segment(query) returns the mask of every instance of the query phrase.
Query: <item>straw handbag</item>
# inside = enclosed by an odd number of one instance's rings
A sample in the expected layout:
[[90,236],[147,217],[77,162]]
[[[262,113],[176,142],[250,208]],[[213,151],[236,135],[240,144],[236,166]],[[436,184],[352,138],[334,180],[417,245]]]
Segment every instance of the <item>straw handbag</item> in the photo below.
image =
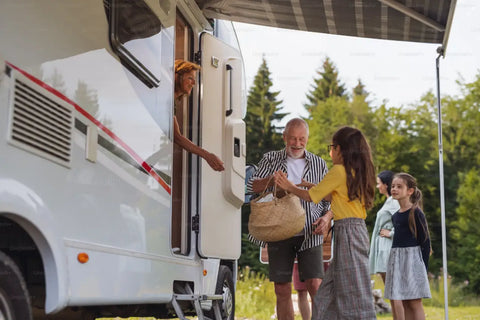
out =
[[[248,224],[249,233],[258,240],[266,242],[273,242],[287,239],[292,237],[303,229],[305,224],[305,211],[301,205],[300,200],[295,194],[288,193],[281,198],[277,197],[276,184],[273,192],[265,193],[266,187],[259,197],[251,201],[251,211]],[[270,194],[273,194],[273,201],[261,202],[261,200]]]

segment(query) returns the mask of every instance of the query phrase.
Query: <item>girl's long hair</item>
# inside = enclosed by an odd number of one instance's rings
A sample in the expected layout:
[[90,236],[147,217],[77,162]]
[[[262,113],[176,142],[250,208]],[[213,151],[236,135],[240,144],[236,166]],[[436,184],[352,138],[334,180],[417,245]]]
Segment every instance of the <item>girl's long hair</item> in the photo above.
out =
[[[408,173],[396,173],[393,179],[398,178],[404,181],[408,189],[413,187],[414,191],[408,200],[412,203],[412,208],[410,209],[409,216],[409,228],[414,235],[417,240],[417,227],[415,219],[415,209],[418,208],[423,211],[423,199],[421,190],[418,188],[416,179]],[[422,227],[424,232],[427,236],[426,239],[431,237],[430,236],[427,222]],[[426,222],[426,216],[425,219]]]
[[360,130],[350,127],[342,127],[334,134],[332,140],[334,147],[339,146],[343,159],[343,163],[346,171],[348,195],[350,201],[358,198],[368,210],[373,206],[376,181],[375,169],[372,161],[371,150],[369,145],[366,139]]

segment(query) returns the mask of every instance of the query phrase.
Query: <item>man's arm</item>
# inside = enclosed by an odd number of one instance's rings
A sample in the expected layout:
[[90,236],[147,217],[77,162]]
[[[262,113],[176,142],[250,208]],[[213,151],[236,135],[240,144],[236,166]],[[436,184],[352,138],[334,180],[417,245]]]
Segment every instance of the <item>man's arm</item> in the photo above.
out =
[[258,193],[262,193],[266,188],[275,186],[274,185],[274,179],[272,179],[273,174],[269,176],[264,178],[256,179],[252,181],[252,188],[253,192]]
[[260,161],[259,161],[257,169],[253,175],[249,180],[247,184],[247,192],[252,193],[260,193],[264,191],[266,187],[272,187],[274,184],[273,179],[269,184],[269,180],[273,174],[273,170],[274,170],[272,162],[270,158],[269,153],[265,153]]
[[331,221],[333,218],[333,212],[329,209],[323,216],[316,220],[313,224],[314,229],[313,233],[319,235],[326,235],[331,227]]

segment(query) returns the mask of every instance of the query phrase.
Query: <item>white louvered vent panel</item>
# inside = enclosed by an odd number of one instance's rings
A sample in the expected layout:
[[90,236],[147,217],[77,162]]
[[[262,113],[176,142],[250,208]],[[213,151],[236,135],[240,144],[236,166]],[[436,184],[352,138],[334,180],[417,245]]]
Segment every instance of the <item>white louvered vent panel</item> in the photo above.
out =
[[49,92],[35,84],[30,84],[29,80],[17,75],[15,82],[12,116],[11,118],[10,135],[11,142],[16,145],[30,151],[68,167],[71,160],[73,113],[72,107],[54,100],[59,100]]

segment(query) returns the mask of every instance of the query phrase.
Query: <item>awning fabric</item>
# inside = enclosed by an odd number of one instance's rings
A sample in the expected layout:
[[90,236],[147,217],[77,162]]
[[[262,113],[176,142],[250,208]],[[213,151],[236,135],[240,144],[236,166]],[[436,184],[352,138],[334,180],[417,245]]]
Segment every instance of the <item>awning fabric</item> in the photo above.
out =
[[316,32],[370,38],[442,44],[446,46],[447,39],[456,0],[194,0],[207,17],[274,27]]

